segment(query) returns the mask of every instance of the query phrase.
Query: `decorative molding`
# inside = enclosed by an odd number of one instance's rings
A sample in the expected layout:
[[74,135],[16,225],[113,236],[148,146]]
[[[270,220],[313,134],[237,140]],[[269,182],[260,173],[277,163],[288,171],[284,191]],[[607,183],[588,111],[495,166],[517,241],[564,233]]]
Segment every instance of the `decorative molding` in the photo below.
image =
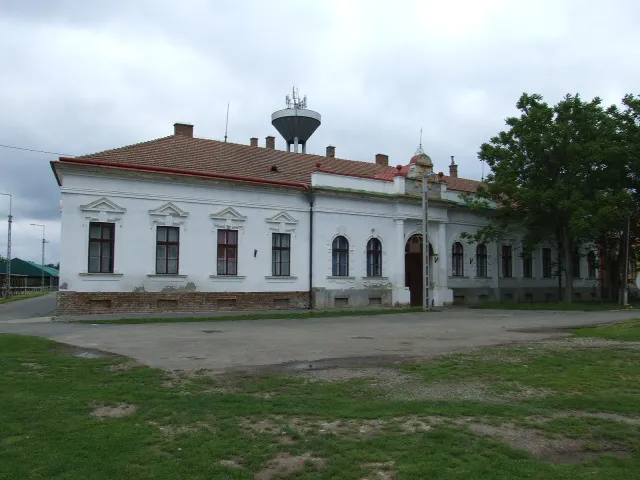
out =
[[126,209],[116,204],[105,197],[102,197],[88,204],[80,206],[80,209],[84,214],[85,219],[90,222],[100,222],[117,223],[121,224],[122,217],[126,211]]
[[273,232],[284,233],[295,233],[296,226],[299,221],[291,216],[289,213],[284,210],[271,216],[266,218],[266,222],[270,225],[269,230]]
[[264,277],[267,282],[280,283],[294,283],[299,278],[295,276],[266,276]]
[[105,277],[111,279],[109,278],[116,277],[121,277],[124,275],[121,273],[107,273],[87,272],[82,272],[78,274],[79,276],[96,277]]
[[217,229],[230,229],[244,231],[243,224],[247,221],[247,217],[242,215],[232,207],[227,207],[219,211],[210,215],[211,220],[214,222],[214,231]]
[[241,282],[245,280],[246,278],[245,276],[231,275],[213,275],[213,274],[208,277],[213,281],[228,282]]
[[173,279],[180,279],[187,278],[187,275],[179,274],[148,274],[147,277],[152,278]]
[[185,228],[186,219],[189,215],[189,213],[179,208],[172,202],[168,202],[155,209],[148,211],[151,218],[151,229],[155,226],[174,226]]

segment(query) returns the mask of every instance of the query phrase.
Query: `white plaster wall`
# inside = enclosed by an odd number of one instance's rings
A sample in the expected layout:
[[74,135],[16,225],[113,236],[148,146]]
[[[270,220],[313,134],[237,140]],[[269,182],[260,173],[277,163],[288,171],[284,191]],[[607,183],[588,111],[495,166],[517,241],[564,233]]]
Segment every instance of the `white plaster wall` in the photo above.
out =
[[[148,291],[159,291],[166,287],[182,287],[192,282],[198,291],[244,291],[249,292],[272,291],[305,291],[309,289],[308,268],[308,239],[309,225],[308,200],[302,192],[289,190],[279,192],[241,187],[235,184],[220,186],[211,182],[199,184],[140,181],[134,179],[86,176],[65,174],[62,191],[63,203],[62,215],[61,282],[71,291],[113,291],[124,292],[142,288]],[[116,224],[114,275],[86,274],[87,268],[89,216],[80,207],[103,197],[127,210]],[[188,213],[188,217],[168,219],[180,225],[180,257],[179,276],[155,276],[155,225],[149,211],[157,208],[168,202]],[[209,216],[230,206],[247,219],[243,221],[230,221],[239,227],[238,244],[238,277],[216,275],[217,242],[216,221]],[[291,278],[264,278],[271,276],[271,227],[291,234]],[[266,219],[283,211],[296,220],[295,224],[268,224]]]
[[338,175],[320,172],[312,172],[311,184],[315,187],[328,187],[371,192],[394,194],[397,188],[392,181],[368,179],[358,177],[342,175]]

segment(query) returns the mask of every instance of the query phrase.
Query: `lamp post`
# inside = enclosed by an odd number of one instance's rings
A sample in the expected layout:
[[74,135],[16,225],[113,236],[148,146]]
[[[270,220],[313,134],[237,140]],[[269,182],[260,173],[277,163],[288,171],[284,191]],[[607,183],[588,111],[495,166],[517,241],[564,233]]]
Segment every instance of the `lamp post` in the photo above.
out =
[[7,257],[6,278],[6,295],[7,299],[10,295],[11,281],[11,243],[12,237],[11,233],[12,219],[12,195],[7,193],[0,193],[0,195],[7,196],[9,197],[9,204],[8,227]]
[[437,174],[433,172],[429,172],[425,171],[422,176],[422,236],[423,240],[422,259],[423,295],[423,311],[430,311],[429,290],[429,282],[430,272],[428,272],[429,258],[429,254],[428,223],[428,178],[432,176],[437,176]]
[[46,244],[45,235],[45,225],[41,224],[29,224],[32,226],[37,226],[42,227],[42,247],[41,268],[41,286],[43,292],[44,290],[44,272],[45,250],[45,242]]

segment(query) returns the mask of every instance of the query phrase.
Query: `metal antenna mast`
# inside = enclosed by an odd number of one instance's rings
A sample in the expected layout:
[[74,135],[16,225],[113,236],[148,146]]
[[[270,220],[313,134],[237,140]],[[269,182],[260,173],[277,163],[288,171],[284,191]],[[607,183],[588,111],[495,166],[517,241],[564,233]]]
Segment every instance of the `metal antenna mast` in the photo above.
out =
[[224,141],[226,144],[227,140],[228,127],[229,109],[229,104],[228,102],[227,109],[226,117],[225,130]]
[[12,233],[11,229],[12,225],[12,195],[5,193],[0,193],[0,195],[9,196],[9,204],[8,227],[7,259],[6,273],[6,298],[10,297],[11,287],[11,247]]

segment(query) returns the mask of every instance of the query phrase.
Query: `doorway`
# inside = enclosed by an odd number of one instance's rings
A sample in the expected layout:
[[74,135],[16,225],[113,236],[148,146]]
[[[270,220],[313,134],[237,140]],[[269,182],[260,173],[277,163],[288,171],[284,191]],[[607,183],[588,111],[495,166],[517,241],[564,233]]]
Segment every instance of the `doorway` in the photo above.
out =
[[[422,306],[424,292],[423,291],[422,261],[423,243],[421,234],[414,234],[408,240],[405,247],[405,286],[410,288],[410,302],[411,306]],[[433,249],[430,243],[429,254],[429,270],[430,272],[433,261]]]

